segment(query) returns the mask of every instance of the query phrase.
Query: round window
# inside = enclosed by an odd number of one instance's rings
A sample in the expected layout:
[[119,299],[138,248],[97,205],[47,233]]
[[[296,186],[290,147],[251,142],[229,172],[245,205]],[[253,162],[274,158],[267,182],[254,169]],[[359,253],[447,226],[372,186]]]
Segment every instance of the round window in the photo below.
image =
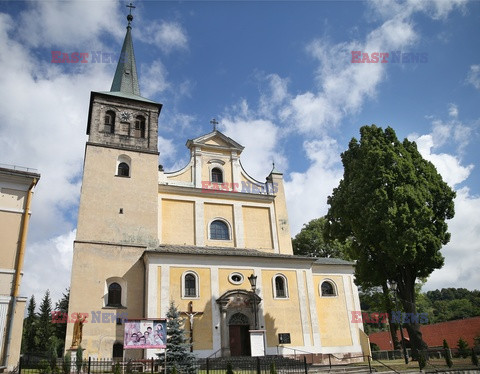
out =
[[244,279],[243,275],[240,273],[234,272],[229,275],[229,281],[233,284],[238,285],[242,283],[243,283]]

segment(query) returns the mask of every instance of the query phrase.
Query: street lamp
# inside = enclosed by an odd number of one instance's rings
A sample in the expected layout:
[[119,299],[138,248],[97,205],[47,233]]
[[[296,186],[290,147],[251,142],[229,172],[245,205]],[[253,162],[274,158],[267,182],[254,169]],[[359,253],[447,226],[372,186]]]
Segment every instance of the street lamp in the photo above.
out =
[[[403,331],[403,313],[402,316],[400,326],[400,331],[402,343],[402,347],[405,361],[406,364],[408,364],[409,360],[408,354],[406,349],[404,336]],[[390,287],[394,293],[394,297],[395,307],[397,307],[397,292],[398,286],[396,282],[395,281],[391,281],[390,283]]]
[[256,330],[258,329],[257,316],[257,309],[256,296],[256,286],[257,276],[251,274],[248,278],[249,281],[251,286],[251,290],[253,294],[254,312],[254,322],[255,320],[254,329]]

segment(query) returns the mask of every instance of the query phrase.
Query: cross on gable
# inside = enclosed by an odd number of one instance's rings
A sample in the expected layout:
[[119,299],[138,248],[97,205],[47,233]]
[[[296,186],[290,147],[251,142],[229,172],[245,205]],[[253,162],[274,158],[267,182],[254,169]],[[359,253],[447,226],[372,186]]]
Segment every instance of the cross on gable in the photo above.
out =
[[219,123],[214,117],[210,122],[213,126],[213,130],[215,131],[217,130],[216,125],[220,124]]

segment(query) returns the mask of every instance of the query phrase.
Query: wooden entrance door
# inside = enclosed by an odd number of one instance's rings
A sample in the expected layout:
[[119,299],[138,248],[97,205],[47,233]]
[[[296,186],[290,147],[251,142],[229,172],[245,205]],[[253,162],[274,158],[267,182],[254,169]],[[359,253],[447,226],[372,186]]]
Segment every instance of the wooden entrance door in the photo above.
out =
[[230,347],[230,352],[231,356],[250,356],[251,352],[250,351],[250,346],[249,325],[229,325]]

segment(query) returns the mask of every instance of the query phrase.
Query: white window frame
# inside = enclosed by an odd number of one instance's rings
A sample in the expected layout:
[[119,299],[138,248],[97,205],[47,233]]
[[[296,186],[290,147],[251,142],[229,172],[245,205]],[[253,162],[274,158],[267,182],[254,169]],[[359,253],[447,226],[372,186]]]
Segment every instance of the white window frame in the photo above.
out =
[[[132,165],[131,158],[128,156],[124,154],[120,155],[119,155],[117,159],[115,172],[115,176],[118,176],[126,178],[130,178],[132,175]],[[128,177],[126,176],[120,176],[118,172],[119,170],[118,171],[119,166],[121,163],[125,163],[128,165],[129,169],[129,173]]]
[[[322,279],[322,280],[319,284],[319,291],[320,297],[324,297],[329,298],[338,297],[338,291],[336,283],[332,280],[328,278],[324,278],[326,279]],[[322,290],[322,284],[325,282],[327,282],[331,284],[333,288],[334,292],[334,295],[323,295]]]
[[110,308],[117,308],[119,307],[109,306],[108,303],[108,294],[109,286],[113,283],[118,283],[121,287],[121,307],[119,308],[123,308],[127,307],[127,283],[124,278],[118,277],[109,277],[105,282],[104,298],[103,307]]
[[[278,273],[272,277],[272,285],[273,295],[274,299],[283,300],[289,299],[289,290],[287,277],[284,274]],[[286,296],[282,297],[277,296],[276,281],[277,276],[282,278],[284,282],[285,291],[285,295]]]
[[[194,271],[190,270],[183,272],[181,280],[182,284],[181,295],[182,299],[198,299],[200,298],[199,291],[199,278],[198,274]],[[190,296],[186,295],[185,290],[185,279],[186,275],[193,275],[195,279],[195,296]]]

